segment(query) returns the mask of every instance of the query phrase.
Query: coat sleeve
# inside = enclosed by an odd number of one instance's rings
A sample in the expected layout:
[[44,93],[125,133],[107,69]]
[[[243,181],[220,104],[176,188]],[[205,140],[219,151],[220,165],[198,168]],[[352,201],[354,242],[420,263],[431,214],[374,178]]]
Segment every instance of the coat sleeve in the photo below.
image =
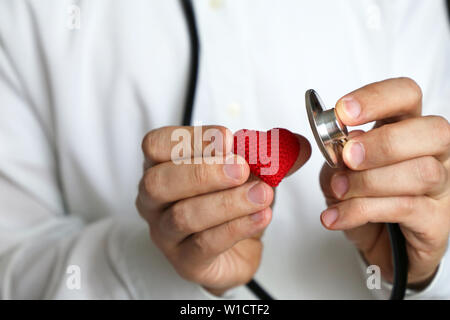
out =
[[[39,26],[34,24],[32,8],[29,1],[0,1],[0,299],[169,299],[207,299],[212,297],[195,284],[182,280],[150,241],[146,224],[138,218],[122,219],[113,216],[92,222],[83,221],[76,213],[67,210],[59,176],[57,145],[52,118],[50,93],[52,88],[45,77],[45,61],[41,59],[43,47],[34,33]],[[61,1],[50,1],[55,5]]]

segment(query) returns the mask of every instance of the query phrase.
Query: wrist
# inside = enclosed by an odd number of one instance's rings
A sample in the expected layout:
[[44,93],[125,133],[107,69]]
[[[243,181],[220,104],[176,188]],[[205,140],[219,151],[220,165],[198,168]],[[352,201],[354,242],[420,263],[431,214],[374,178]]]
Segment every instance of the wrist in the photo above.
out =
[[408,282],[407,288],[412,290],[419,291],[423,290],[427,287],[428,287],[435,277],[439,266],[439,264],[432,272],[427,275],[424,276],[413,280]]
[[202,286],[204,289],[213,295],[217,297],[222,297],[228,289],[224,289],[212,288],[204,286]]

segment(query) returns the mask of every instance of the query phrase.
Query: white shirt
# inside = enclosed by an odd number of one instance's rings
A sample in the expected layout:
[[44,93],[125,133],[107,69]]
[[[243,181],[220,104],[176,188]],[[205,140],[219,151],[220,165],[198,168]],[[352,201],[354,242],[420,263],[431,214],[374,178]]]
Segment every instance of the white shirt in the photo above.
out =
[[[181,123],[188,78],[190,49],[186,24],[179,1],[159,0],[42,0],[38,1],[0,0],[0,298],[113,299],[213,298],[199,286],[181,279],[151,241],[146,223],[138,217],[134,204],[142,168],[141,141],[146,132],[157,127]],[[275,127],[284,127],[307,137],[313,145],[313,154],[306,166],[278,186],[272,222],[265,233],[262,263],[255,277],[277,299],[359,299],[388,296],[388,289],[367,290],[365,267],[361,268],[355,248],[342,233],[324,230],[318,216],[326,208],[318,177],[323,159],[314,142],[307,120],[304,104],[304,92],[310,88],[315,88],[330,107],[340,96],[366,84],[392,77],[407,76],[417,80],[424,92],[424,113],[450,116],[450,31],[443,1],[384,0],[321,0],[309,1],[287,0],[280,2],[265,0],[194,0],[201,45],[201,61],[199,86],[195,102],[194,122],[225,125],[234,131],[243,128],[265,130]],[[447,252],[431,285],[420,293],[409,292],[409,298],[450,298],[450,258]],[[244,286],[228,292],[226,298],[254,298]],[[74,267],[81,272],[81,289],[71,287]]]

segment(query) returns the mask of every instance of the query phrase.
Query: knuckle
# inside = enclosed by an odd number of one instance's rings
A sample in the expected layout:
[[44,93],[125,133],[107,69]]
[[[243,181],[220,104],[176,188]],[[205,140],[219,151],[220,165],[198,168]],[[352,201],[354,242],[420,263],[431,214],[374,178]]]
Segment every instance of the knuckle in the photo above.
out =
[[153,244],[166,255],[171,251],[167,245],[165,238],[163,234],[161,234],[161,230],[155,225],[153,224],[149,224],[149,237]]
[[193,231],[191,225],[190,227],[186,206],[184,202],[177,202],[172,206],[170,211],[168,214],[169,226],[173,231],[181,233],[182,232],[186,232],[191,233],[189,232]]
[[382,95],[382,89],[377,85],[368,85],[364,87],[364,90],[367,95],[371,97],[376,98]]
[[371,171],[366,170],[355,174],[358,176],[359,176],[359,182],[362,188],[362,190],[367,192],[374,191],[376,188],[376,183],[375,183],[373,175],[369,172]]
[[445,170],[441,163],[435,158],[431,156],[427,156],[419,159],[416,162],[416,169],[418,173],[420,180],[422,184],[427,190],[441,184],[444,178]]
[[141,207],[142,202],[141,200],[141,196],[140,191],[135,198],[134,203],[134,205],[137,210],[137,211],[141,211],[142,205]]
[[232,211],[234,210],[235,206],[235,201],[231,192],[221,192],[220,195],[220,204],[227,216],[232,216]]
[[447,119],[441,116],[434,116],[433,119],[434,123],[433,127],[435,128],[437,134],[438,140],[442,142],[443,146],[446,150],[450,149],[450,124]]
[[152,149],[154,132],[156,130],[152,130],[145,135],[142,141],[141,148],[144,155],[149,156],[149,154],[151,150]]
[[217,126],[217,129],[224,135],[232,134],[231,130],[224,126],[219,126],[221,125]]
[[161,178],[158,170],[154,167],[147,169],[145,173],[144,174],[143,182],[144,186],[144,190],[147,196],[150,201],[161,201],[163,198],[162,193],[163,195],[162,189]]
[[204,256],[205,257],[211,255],[211,248],[209,242],[204,235],[204,233],[198,233],[192,236],[192,245],[194,249],[200,256]]
[[[244,157],[240,155],[236,154],[232,156],[233,162],[231,163],[241,165],[241,175],[239,179],[237,180],[239,185],[243,184],[243,183],[247,182],[250,176],[250,168],[248,163],[246,162],[245,157]],[[220,169],[222,169],[221,172],[223,172],[223,167]]]
[[223,140],[222,140],[225,144],[227,141],[227,139],[231,139],[233,136],[233,134],[231,130],[226,127],[222,126],[216,126],[215,129],[219,131],[222,136]]
[[149,131],[145,136],[142,142],[142,150],[145,156],[149,159],[153,159],[157,158],[158,147],[160,142],[160,130],[156,129]]
[[394,154],[395,149],[396,149],[394,144],[394,135],[392,131],[392,125],[387,124],[379,128],[380,132],[380,136],[382,141],[383,142],[377,145],[380,147],[381,153],[384,157],[386,155],[390,155]]
[[326,164],[324,164],[320,172],[319,177],[319,183],[322,191],[326,196],[333,197],[333,195],[330,190],[330,186],[331,180],[333,176],[337,171]]
[[207,166],[199,164],[195,164],[193,167],[192,174],[192,181],[195,185],[199,185],[206,184],[208,181],[208,177],[209,173],[207,169]]
[[348,222],[351,224],[360,225],[370,223],[377,223],[377,215],[373,215],[375,213],[372,202],[369,197],[367,198],[354,198],[346,201],[341,205],[339,206],[339,210],[343,215],[347,217]]
[[234,239],[239,233],[240,227],[242,224],[242,219],[237,219],[233,221],[231,221],[225,224],[226,232],[231,239]]
[[415,199],[417,198],[410,196],[405,196],[403,197],[398,197],[397,200],[397,205],[399,209],[398,212],[399,214],[404,216],[408,215],[413,212],[416,206],[416,203]]
[[370,216],[369,215],[369,207],[366,201],[365,202],[363,198],[359,198],[351,200],[350,210],[353,211],[354,211],[359,215],[366,217]]
[[137,210],[141,218],[144,218],[142,219],[146,220],[146,215],[143,213],[145,212],[141,196],[141,194],[138,194],[135,199],[135,207]]
[[410,90],[412,97],[412,98],[415,102],[419,102],[422,101],[423,95],[422,89],[421,88],[417,83],[417,82],[412,79],[407,77],[402,77],[404,78],[401,78],[405,84]]

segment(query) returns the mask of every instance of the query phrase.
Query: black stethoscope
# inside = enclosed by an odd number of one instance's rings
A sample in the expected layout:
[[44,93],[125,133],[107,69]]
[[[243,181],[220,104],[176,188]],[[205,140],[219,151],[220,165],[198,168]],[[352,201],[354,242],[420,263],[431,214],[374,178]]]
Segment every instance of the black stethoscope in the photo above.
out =
[[[341,156],[343,147],[347,140],[347,128],[341,123],[333,109],[326,110],[318,94],[313,90],[306,91],[306,106],[309,120],[316,142],[330,167],[338,167],[342,165]],[[180,0],[186,20],[189,33],[189,37],[191,50],[189,79],[186,99],[184,108],[183,125],[191,125],[193,109],[198,77],[200,45],[194,11],[191,0]],[[400,300],[404,298],[406,290],[407,280],[408,262],[405,239],[398,224],[394,223],[386,223],[389,235],[392,252],[394,271],[394,275],[393,286],[390,298],[392,300]],[[273,300],[273,298],[253,279],[246,285],[260,300]]]

